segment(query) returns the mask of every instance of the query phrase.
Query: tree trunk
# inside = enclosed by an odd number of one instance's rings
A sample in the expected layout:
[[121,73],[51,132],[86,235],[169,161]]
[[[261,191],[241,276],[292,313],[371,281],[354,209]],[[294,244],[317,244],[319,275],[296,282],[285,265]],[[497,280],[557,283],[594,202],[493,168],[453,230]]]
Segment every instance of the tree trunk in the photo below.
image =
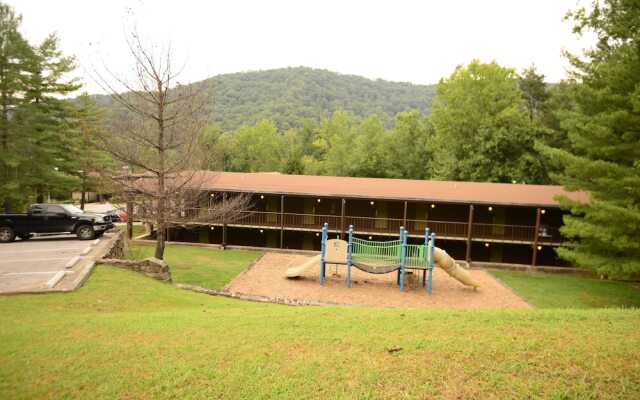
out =
[[154,257],[158,259],[163,260],[165,245],[165,238],[166,228],[163,223],[162,225],[159,224],[156,229],[157,229],[157,235],[155,253]]
[[[9,110],[8,105],[7,94],[4,90],[2,93],[2,112],[1,116],[2,126],[1,145],[2,150],[6,152],[8,149],[8,133],[9,129],[8,124],[8,114]],[[7,195],[3,200],[3,207],[5,213],[10,213],[12,210],[12,205],[11,201]],[[4,181],[7,182],[9,181],[9,167],[5,164],[1,173]],[[3,70],[0,76],[3,81],[5,75]]]
[[84,186],[81,190],[80,207],[83,211],[84,210],[85,204],[85,196],[86,192]]
[[165,159],[164,136],[164,97],[163,84],[162,80],[158,80],[158,101],[157,105],[158,109],[158,116],[157,120],[158,126],[157,148],[159,161],[158,175],[157,204],[157,216],[158,220],[155,256],[158,259],[163,260],[165,244],[165,238],[167,223],[165,189]]
[[130,241],[132,238],[133,225],[132,227],[133,220],[133,205],[132,198],[130,194],[128,194],[127,197],[126,211],[127,213],[127,237]]

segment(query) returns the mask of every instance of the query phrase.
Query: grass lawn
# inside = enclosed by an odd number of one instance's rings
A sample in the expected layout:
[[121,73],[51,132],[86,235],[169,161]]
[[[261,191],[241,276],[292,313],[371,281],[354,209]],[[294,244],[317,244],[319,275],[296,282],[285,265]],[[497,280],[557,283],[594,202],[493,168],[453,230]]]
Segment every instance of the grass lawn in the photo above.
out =
[[[144,224],[136,223],[135,222],[132,226],[132,234],[134,238],[140,236],[144,234],[146,230]],[[117,223],[115,227],[119,229],[126,233],[127,226],[126,223]]]
[[99,265],[84,286],[74,293],[9,296],[0,296],[0,399],[26,398],[134,398],[138,399],[177,398],[303,399],[314,398],[463,398],[496,399],[547,398],[568,399],[640,398],[640,334],[640,309],[571,310],[467,311],[388,309],[369,307],[294,307],[246,302],[183,291],[132,272]]
[[[261,255],[261,252],[237,250],[222,250],[205,247],[172,245],[166,245],[164,258],[170,267],[174,283],[182,283],[217,289],[222,288],[244,270]],[[139,259],[154,256],[155,244],[137,244],[129,243],[129,251],[126,258]]]
[[539,273],[532,274],[525,272],[493,270],[489,272],[515,290],[530,302],[541,308],[592,308],[615,307],[640,307],[640,283],[617,282],[563,275]]

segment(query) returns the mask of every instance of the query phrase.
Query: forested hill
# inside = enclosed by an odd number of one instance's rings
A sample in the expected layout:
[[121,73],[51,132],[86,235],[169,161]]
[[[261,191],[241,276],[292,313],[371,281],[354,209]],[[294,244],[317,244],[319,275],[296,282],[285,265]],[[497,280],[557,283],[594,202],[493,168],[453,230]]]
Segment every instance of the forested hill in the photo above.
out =
[[434,86],[418,85],[385,81],[379,79],[374,81],[359,76],[343,75],[325,70],[297,67],[255,72],[248,72],[220,75],[208,80],[215,87],[214,102],[210,109],[212,118],[219,126],[222,131],[232,131],[244,125],[251,125],[263,119],[271,120],[279,129],[284,130],[301,125],[302,120],[309,118],[319,120],[330,116],[335,110],[343,110],[359,116],[366,117],[376,113],[387,127],[392,127],[398,112],[415,109],[424,115],[430,113]]

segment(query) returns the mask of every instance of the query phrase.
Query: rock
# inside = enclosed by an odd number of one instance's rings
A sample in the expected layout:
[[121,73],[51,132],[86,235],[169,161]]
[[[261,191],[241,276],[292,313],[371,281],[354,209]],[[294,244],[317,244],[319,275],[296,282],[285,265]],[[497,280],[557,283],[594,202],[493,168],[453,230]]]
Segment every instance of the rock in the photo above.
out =
[[102,264],[107,264],[115,267],[127,269],[136,272],[142,273],[147,276],[160,281],[168,283],[172,283],[172,278],[169,266],[164,260],[160,260],[154,257],[150,257],[143,260],[125,260],[110,258],[105,258],[99,261]]

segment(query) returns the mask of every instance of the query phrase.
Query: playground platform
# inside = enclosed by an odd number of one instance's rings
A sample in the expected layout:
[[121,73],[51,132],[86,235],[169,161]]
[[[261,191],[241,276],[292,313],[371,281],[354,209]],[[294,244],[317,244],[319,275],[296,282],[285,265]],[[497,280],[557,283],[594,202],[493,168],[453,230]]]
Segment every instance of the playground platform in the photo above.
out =
[[306,269],[297,279],[287,279],[285,272],[288,268],[300,265],[309,260],[310,256],[273,253],[266,253],[249,269],[239,276],[226,287],[229,292],[260,296],[276,299],[293,299],[314,302],[348,305],[448,309],[517,309],[530,308],[530,305],[485,271],[471,269],[470,274],[482,287],[477,290],[463,285],[438,268],[434,268],[433,281],[436,288],[431,295],[425,292],[418,278],[409,276],[406,281],[405,292],[400,292],[395,282],[396,274],[373,275],[352,268],[351,289],[346,289],[346,266],[338,266],[337,270],[332,266],[328,266],[324,286],[319,285],[319,267]]

